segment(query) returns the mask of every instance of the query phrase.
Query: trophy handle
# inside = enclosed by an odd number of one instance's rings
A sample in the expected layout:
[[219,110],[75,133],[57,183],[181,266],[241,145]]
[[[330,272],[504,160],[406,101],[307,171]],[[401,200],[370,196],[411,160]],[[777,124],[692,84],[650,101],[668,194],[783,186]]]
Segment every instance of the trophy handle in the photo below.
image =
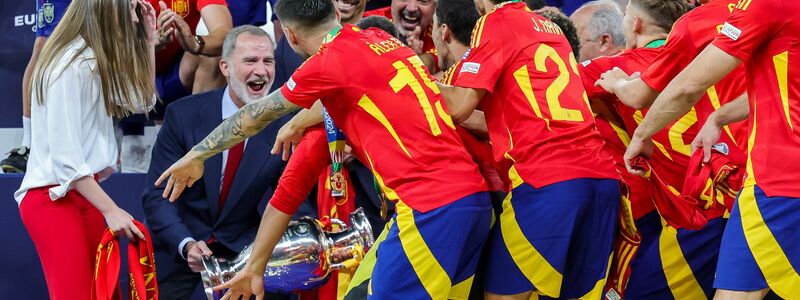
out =
[[348,228],[347,224],[342,221],[339,219],[334,218],[330,218],[330,221],[331,223],[339,226],[341,230]]

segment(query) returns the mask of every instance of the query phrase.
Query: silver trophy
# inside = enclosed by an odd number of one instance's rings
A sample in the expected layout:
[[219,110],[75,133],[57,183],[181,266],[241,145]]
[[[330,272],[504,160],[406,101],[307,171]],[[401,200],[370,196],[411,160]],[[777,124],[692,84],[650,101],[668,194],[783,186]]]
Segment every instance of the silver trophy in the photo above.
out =
[[[347,228],[340,220],[332,219],[332,223],[340,225],[343,229],[337,232],[324,231],[317,221],[307,217],[291,222],[283,236],[274,249],[267,265],[264,276],[264,286],[266,292],[286,293],[317,288],[327,282],[331,271],[357,266],[365,254],[374,243],[371,226],[362,209],[360,208],[350,214],[351,226]],[[223,293],[213,291],[212,289],[232,279],[236,273],[244,268],[248,259],[252,255],[253,243],[246,247],[233,260],[224,260],[209,256],[203,259],[204,269],[201,273],[202,280],[207,298],[211,300],[220,299]]]

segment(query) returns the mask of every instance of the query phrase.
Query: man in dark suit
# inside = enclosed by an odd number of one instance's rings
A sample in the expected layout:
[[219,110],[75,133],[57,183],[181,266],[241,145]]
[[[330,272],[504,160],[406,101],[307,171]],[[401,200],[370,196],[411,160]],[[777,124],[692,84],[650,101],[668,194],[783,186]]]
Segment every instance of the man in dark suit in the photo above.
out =
[[[153,233],[160,295],[165,299],[188,299],[201,280],[199,273],[203,268],[201,259],[204,255],[231,258],[254,240],[261,217],[259,212],[263,210],[277,183],[285,164],[280,157],[269,154],[278,129],[285,123],[286,119],[271,124],[259,134],[232,148],[206,161],[204,177],[184,192],[179,202],[170,203],[161,196],[165,187],[148,185],[142,197],[147,225]],[[237,112],[239,108],[265,95],[273,81],[275,69],[272,44],[266,32],[257,27],[246,25],[232,29],[225,39],[220,67],[228,82],[227,88],[186,97],[167,107],[165,119],[154,146],[147,182],[155,182],[159,175],[197,144],[226,118]]]

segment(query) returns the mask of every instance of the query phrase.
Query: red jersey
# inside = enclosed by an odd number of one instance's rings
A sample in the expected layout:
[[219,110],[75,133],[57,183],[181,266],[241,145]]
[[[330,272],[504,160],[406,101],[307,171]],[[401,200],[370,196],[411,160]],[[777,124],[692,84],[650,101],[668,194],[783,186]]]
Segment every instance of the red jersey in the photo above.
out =
[[[618,116],[614,111],[613,105],[609,108],[606,104],[591,98],[592,104],[592,109],[596,113],[595,120],[597,128],[605,143],[604,148],[611,155],[614,160],[616,169],[627,186],[629,194],[633,216],[635,220],[651,212],[655,209],[652,200],[651,188],[650,183],[646,178],[631,174],[627,171],[624,161],[624,154],[630,142],[630,136],[621,121],[617,121]],[[583,84],[587,84],[585,80]]]
[[[497,191],[508,192],[509,182],[507,176],[503,176],[499,171],[494,162],[492,155],[492,149],[490,144],[486,141],[476,136],[461,126],[457,126],[457,132],[459,136],[464,144],[466,149],[472,157],[474,162],[478,165],[480,171],[488,185],[490,191]],[[446,85],[452,85],[458,77],[459,71],[463,62],[460,60],[446,70],[440,82]]]
[[[657,133],[652,137],[655,148],[650,162],[654,170],[667,186],[660,186],[657,182],[651,181],[654,191],[658,190],[662,195],[669,194],[676,196],[680,196],[691,155],[691,148],[690,144],[698,132],[697,116],[694,107],[690,112]],[[599,99],[614,106],[617,112],[622,119],[629,134],[633,134],[638,125],[642,120],[646,111],[638,110],[628,107],[612,94],[608,93],[600,87],[595,87],[594,83],[599,80],[602,73],[617,66],[628,74],[645,70],[661,53],[664,48],[638,48],[626,51],[618,55],[601,57],[588,61],[581,67],[581,76],[587,89],[588,98]],[[724,210],[706,212],[708,217],[717,217],[723,214]],[[636,208],[637,204],[632,198],[635,213],[642,213],[641,209]],[[650,208],[652,204],[638,202],[644,207]]]
[[712,45],[745,62],[747,77],[747,87],[751,110],[749,124],[751,131],[748,142],[747,178],[743,187],[752,186],[756,184],[770,197],[778,196],[800,198],[800,186],[797,182],[797,175],[800,168],[800,126],[800,108],[800,69],[797,62],[800,57],[800,19],[797,15],[800,10],[800,1],[778,0],[771,1],[761,0],[739,2],[714,41]]
[[[174,11],[178,16],[182,17],[189,26],[194,34],[198,23],[201,18],[201,13],[202,9],[209,5],[222,5],[227,6],[226,0],[164,0],[166,6]],[[156,72],[159,73],[166,71],[175,63],[183,49],[176,39],[164,48],[156,52]],[[160,14],[160,9],[159,0],[148,0],[155,10],[156,17]]]
[[522,178],[510,178],[514,181],[519,179],[537,188],[563,181],[579,178],[619,178],[610,155],[603,150],[603,142],[595,126],[594,121],[578,71],[576,60],[566,39],[556,24],[532,12],[521,2],[508,2],[498,6],[479,20],[473,33],[471,51],[462,64],[456,86],[483,89],[487,91],[478,107],[485,113],[495,159],[500,166],[514,165],[509,174],[515,176],[514,171]]
[[[663,51],[647,70],[642,73],[641,78],[647,85],[658,91],[663,91],[667,84],[692,62],[696,56],[710,44],[716,36],[738,0],[714,0],[688,12],[675,22]],[[711,113],[720,107],[746,92],[745,85],[745,73],[743,67],[739,67],[716,84],[709,88],[695,107],[698,117],[698,121],[700,128],[705,123]],[[744,149],[748,133],[746,122],[737,122],[724,127],[725,134],[742,149]]]
[[[417,55],[395,38],[378,29],[361,30],[348,24],[339,31],[329,34],[327,43],[298,69],[281,89],[282,94],[290,101],[304,107],[310,107],[320,98],[333,120],[344,133],[357,158],[367,164],[389,200],[401,200],[415,210],[426,212],[477,192],[487,191],[486,184],[459,138],[432,76],[426,71]],[[353,56],[370,63],[353,64]]]

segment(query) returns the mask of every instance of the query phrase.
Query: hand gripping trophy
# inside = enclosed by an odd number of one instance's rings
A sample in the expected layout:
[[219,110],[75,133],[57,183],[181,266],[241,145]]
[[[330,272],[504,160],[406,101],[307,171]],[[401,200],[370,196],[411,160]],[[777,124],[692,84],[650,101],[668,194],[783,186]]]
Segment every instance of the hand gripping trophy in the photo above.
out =
[[[350,214],[351,226],[347,228],[340,220],[335,220],[343,229],[337,232],[324,231],[318,221],[306,217],[292,222],[273,251],[264,274],[264,291],[284,293],[313,289],[322,285],[327,281],[331,272],[335,270],[357,266],[374,242],[371,227],[362,209],[360,208]],[[201,274],[205,292],[209,300],[220,299],[223,293],[211,291],[213,288],[233,278],[236,273],[244,268],[253,250],[253,243],[242,250],[238,256],[232,260],[222,260],[209,255],[203,259],[205,269]]]

